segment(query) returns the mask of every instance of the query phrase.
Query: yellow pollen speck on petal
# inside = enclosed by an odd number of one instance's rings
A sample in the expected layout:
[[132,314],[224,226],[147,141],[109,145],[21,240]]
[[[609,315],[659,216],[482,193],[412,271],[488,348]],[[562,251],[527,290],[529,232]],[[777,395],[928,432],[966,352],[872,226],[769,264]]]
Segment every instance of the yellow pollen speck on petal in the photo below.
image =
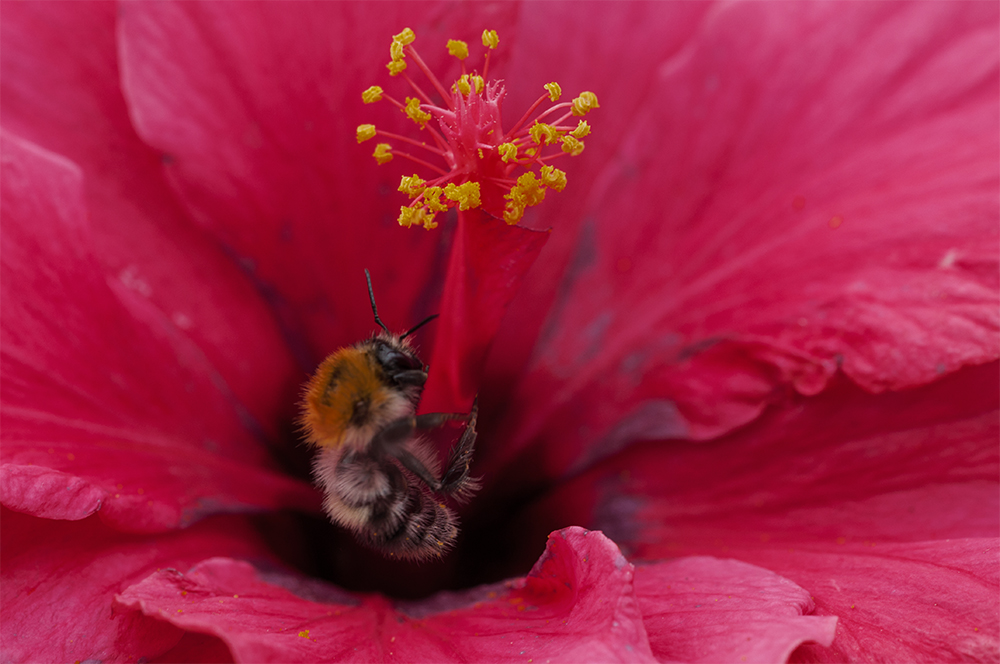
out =
[[428,187],[423,193],[426,206],[433,212],[442,212],[447,210],[447,206],[439,200],[443,192],[443,188],[436,186],[433,187]]
[[497,147],[501,159],[504,163],[508,163],[512,160],[516,160],[518,150],[516,145],[512,143],[503,143]]
[[433,117],[428,113],[420,109],[420,100],[416,98],[407,97],[404,112],[408,117],[418,124],[421,128],[425,127],[426,123]]
[[529,131],[530,135],[536,144],[540,145],[546,145],[551,144],[558,140],[558,132],[553,126],[536,121]]
[[415,41],[415,34],[413,30],[409,28],[404,28],[401,32],[393,36],[393,42],[398,43],[403,46],[407,45]]
[[543,86],[545,90],[549,92],[549,97],[550,101],[555,102],[560,98],[562,93],[561,88],[557,82],[552,82]]
[[463,211],[481,206],[479,182],[468,182],[461,185],[457,185],[450,183],[444,188],[444,195],[449,199],[459,203],[459,209]]
[[567,183],[567,178],[565,172],[548,165],[542,167],[540,172],[542,185],[558,192],[562,192]]
[[459,40],[448,40],[446,46],[449,54],[461,60],[465,60],[469,55],[468,46],[466,42]]
[[590,127],[588,123],[584,120],[580,120],[576,128],[569,134],[578,139],[581,139],[585,137],[590,134]]
[[357,141],[359,144],[371,139],[376,135],[376,129],[374,125],[370,124],[362,124],[357,127]]
[[381,143],[377,145],[373,154],[378,164],[382,165],[392,160],[393,156],[391,153],[391,146],[386,143]]
[[577,156],[583,152],[585,146],[584,143],[578,140],[571,135],[563,136],[562,143],[562,150],[572,156]]
[[422,193],[426,187],[426,181],[415,174],[412,176],[402,176],[400,185],[398,191],[407,193],[410,198],[414,198]]
[[308,638],[309,636],[309,630],[303,630],[298,633],[298,636],[304,638]]
[[498,33],[494,30],[484,30],[482,34],[482,40],[483,46],[487,47],[492,50],[497,48],[499,41]]
[[596,95],[588,90],[582,93],[572,101],[572,114],[575,116],[584,116],[588,111],[599,107],[598,101]]
[[362,93],[362,99],[365,104],[370,104],[382,100],[383,89],[379,86],[373,85]]

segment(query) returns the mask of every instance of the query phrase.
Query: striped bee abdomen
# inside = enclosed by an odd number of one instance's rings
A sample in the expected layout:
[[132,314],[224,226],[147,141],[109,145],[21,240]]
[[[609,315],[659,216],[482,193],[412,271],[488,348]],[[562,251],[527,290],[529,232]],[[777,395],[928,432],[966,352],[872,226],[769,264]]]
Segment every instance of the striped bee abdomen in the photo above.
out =
[[[324,508],[331,519],[352,530],[368,545],[387,554],[410,559],[424,559],[443,554],[453,545],[458,533],[457,517],[449,508],[436,500],[430,492],[405,472],[390,458],[342,449],[318,455],[315,473],[327,490]],[[336,454],[340,458],[335,461],[330,458]],[[329,473],[331,461],[336,466]]]

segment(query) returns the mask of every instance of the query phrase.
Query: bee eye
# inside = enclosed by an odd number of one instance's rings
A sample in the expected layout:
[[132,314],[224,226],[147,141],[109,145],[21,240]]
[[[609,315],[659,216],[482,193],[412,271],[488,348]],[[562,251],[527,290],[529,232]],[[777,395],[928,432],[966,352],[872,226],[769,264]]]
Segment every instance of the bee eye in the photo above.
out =
[[422,363],[414,356],[401,353],[393,353],[389,363],[394,369],[405,370],[418,370],[423,368]]
[[404,371],[419,370],[423,369],[423,364],[416,356],[408,353],[401,352],[387,345],[380,344],[377,348],[377,358],[380,364],[386,369],[389,374],[396,374]]

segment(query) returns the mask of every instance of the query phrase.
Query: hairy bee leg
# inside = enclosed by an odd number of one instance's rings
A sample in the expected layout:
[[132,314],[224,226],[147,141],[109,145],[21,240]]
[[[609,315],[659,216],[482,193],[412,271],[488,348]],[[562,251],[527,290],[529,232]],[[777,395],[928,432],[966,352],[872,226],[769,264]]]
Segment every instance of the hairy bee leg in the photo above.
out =
[[459,498],[467,496],[480,487],[477,479],[469,479],[469,471],[477,436],[478,396],[468,417],[467,425],[460,439],[450,452],[447,465],[442,477],[440,490],[445,493],[454,494]]
[[434,491],[441,491],[441,484],[424,464],[402,445],[409,439],[415,429],[428,429],[435,428],[450,420],[467,420],[471,415],[455,413],[430,413],[411,417],[401,418],[389,424],[373,437],[371,445],[373,450],[393,457]]

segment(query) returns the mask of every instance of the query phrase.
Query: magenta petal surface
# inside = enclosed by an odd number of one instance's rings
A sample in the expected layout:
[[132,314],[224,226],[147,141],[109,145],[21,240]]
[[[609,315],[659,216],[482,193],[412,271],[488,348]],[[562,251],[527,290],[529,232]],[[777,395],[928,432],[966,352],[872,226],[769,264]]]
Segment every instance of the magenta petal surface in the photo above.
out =
[[3,510],[2,549],[3,584],[0,588],[0,638],[5,662],[79,661],[134,662],[161,654],[177,644],[184,632],[168,624],[135,616],[116,616],[111,612],[114,595],[159,569],[174,568],[185,570],[206,556],[221,555],[266,560],[268,553],[251,528],[241,520],[232,517],[210,520],[180,532],[150,538],[116,532],[95,518],[74,522],[52,521]]
[[217,241],[194,224],[175,198],[163,176],[161,153],[142,142],[133,128],[122,92],[116,41],[116,23],[119,7],[115,2],[54,2],[5,5],[0,56],[0,121],[5,129],[72,161],[83,173],[83,192],[89,212],[91,247],[95,260],[117,287],[132,292],[125,306],[150,319],[150,324],[204,356],[204,362],[262,430],[274,437],[276,421],[294,398],[299,374],[271,313],[250,279]]
[[453,242],[440,309],[449,315],[438,322],[434,349],[430,359],[431,372],[421,403],[423,412],[467,412],[480,388],[486,356],[509,305],[549,237],[549,233],[509,225],[477,210],[461,213]]
[[175,571],[160,571],[122,593],[117,602],[121,611],[133,608],[187,630],[214,634],[227,642],[237,661],[329,662],[452,661],[570,662],[591,661],[654,662],[633,587],[634,568],[621,555],[616,546],[599,533],[570,528],[552,535],[545,553],[526,578],[459,594],[445,593],[434,598],[395,607],[377,596],[351,598],[318,583],[296,584],[291,577],[264,576],[247,563],[221,558],[205,561],[186,574]]
[[795,648],[809,640],[828,647],[833,640],[838,619],[828,616],[810,616],[816,607],[806,590],[772,572],[735,560],[722,560],[706,557],[690,557],[662,563],[636,566],[635,587],[653,652],[659,661],[695,662],[786,662]]
[[769,568],[807,588],[815,598],[817,615],[838,615],[837,638],[829,650],[807,645],[795,656],[800,661],[826,662],[901,661],[946,662],[971,661],[997,661],[1000,644],[1000,541],[996,538],[973,538],[936,541],[882,544],[874,542],[842,546],[824,551],[803,549],[736,551],[732,554]]
[[[563,247],[567,268],[551,295],[553,305],[510,408],[524,418],[504,425],[504,446],[485,452],[498,467],[533,445],[549,477],[573,471],[637,439],[714,437],[752,420],[785,393],[816,394],[840,370],[871,393],[925,384],[962,367],[992,361],[1000,355],[996,192],[999,185],[997,4],[969,3],[814,4],[732,3],[707,13],[681,52],[655,64],[659,75],[649,83],[642,109],[620,121],[629,123],[629,133],[611,154],[589,197],[573,247]],[[615,13],[610,5],[596,5],[586,19],[595,27],[576,36],[598,55],[620,36],[603,30],[602,12]],[[528,324],[512,307],[506,332]],[[661,22],[668,22],[672,3],[654,3]],[[600,110],[613,117],[613,99]]]
[[816,606],[816,614],[839,616],[838,635],[830,651],[809,645],[802,657],[822,661],[938,661],[979,660],[1000,645],[1000,587],[997,549],[1000,536],[1000,471],[997,363],[962,370],[927,386],[875,396],[842,378],[820,395],[796,398],[742,430],[712,442],[663,441],[636,446],[558,490],[538,506],[535,519],[561,512],[562,518],[604,529],[634,559],[659,560],[667,557],[701,555],[731,557],[762,566],[807,589]]
[[80,519],[99,509],[103,519],[122,529],[152,531],[178,527],[213,512],[258,510],[286,505],[310,506],[315,498],[309,487],[272,470],[265,445],[251,433],[229,391],[221,389],[204,357],[155,324],[156,315],[113,279],[109,281],[94,258],[79,169],[63,159],[6,133],[2,135],[3,168],[0,188],[4,209],[2,267],[3,318],[0,324],[4,385],[0,486],[4,505],[44,517]]

